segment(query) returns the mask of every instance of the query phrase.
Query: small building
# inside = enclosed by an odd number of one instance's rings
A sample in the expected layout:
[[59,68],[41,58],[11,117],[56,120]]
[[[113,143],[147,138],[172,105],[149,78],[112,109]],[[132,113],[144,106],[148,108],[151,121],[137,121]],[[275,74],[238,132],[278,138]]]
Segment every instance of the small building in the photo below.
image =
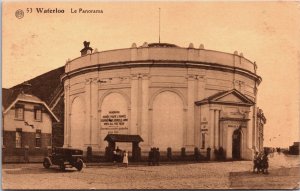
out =
[[3,131],[3,143],[2,150],[3,162],[40,162],[47,153],[52,144],[51,138],[52,134],[52,122],[59,122],[58,118],[55,115],[50,109],[45,102],[33,95],[27,93],[21,92],[14,98],[11,93],[10,89],[3,89],[3,103],[2,113],[3,125],[2,123]]
[[292,146],[289,146],[289,154],[298,155],[300,155],[300,149],[299,151],[300,143],[300,142],[294,142]]

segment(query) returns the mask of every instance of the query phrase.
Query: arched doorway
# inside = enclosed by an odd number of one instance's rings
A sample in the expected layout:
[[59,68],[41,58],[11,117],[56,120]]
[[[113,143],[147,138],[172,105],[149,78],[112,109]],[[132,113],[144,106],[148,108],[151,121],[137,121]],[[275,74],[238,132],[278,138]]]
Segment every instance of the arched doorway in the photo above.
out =
[[240,129],[238,129],[233,132],[232,141],[232,158],[235,160],[241,159],[241,133]]

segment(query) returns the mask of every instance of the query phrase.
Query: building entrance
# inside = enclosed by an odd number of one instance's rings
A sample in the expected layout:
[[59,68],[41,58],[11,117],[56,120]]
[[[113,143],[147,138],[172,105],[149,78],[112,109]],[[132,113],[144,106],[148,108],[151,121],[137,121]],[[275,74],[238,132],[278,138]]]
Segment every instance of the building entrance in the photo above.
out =
[[138,162],[139,160],[140,162],[141,154],[141,150],[138,144],[144,140],[138,135],[117,134],[108,134],[105,138],[104,140],[108,142],[108,147],[106,147],[105,156],[108,162],[109,161],[113,161],[113,152],[116,148],[116,142],[126,143],[132,143],[132,161]]
[[233,131],[232,144],[232,157],[234,160],[238,160],[241,159],[241,133],[240,129]]

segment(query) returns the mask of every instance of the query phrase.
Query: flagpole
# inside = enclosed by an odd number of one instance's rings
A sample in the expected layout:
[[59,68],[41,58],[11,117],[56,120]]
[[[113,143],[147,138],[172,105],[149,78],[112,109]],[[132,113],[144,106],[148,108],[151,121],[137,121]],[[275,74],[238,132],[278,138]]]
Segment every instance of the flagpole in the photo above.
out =
[[160,7],[159,9],[159,44],[160,42]]

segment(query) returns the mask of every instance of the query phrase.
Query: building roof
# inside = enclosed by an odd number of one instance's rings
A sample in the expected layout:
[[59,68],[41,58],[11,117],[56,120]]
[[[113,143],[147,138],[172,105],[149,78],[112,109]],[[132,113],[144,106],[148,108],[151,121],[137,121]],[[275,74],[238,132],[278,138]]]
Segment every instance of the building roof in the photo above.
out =
[[31,103],[35,103],[43,105],[53,118],[58,122],[59,122],[59,120],[56,116],[51,110],[46,103],[42,101],[38,98],[35,96],[27,94],[21,93],[17,96],[17,97],[3,112],[4,114],[8,112],[16,103],[21,102]]
[[[246,106],[251,106],[255,103],[252,100],[247,97],[237,90],[236,89],[232,89],[227,91],[219,92],[208,97],[200,101],[196,101],[195,104],[198,105],[208,104],[212,103],[221,104],[230,104]],[[230,99],[229,96],[232,96]]]
[[143,139],[138,135],[134,135],[118,134],[108,134],[105,138],[104,140],[110,142],[143,142]]

